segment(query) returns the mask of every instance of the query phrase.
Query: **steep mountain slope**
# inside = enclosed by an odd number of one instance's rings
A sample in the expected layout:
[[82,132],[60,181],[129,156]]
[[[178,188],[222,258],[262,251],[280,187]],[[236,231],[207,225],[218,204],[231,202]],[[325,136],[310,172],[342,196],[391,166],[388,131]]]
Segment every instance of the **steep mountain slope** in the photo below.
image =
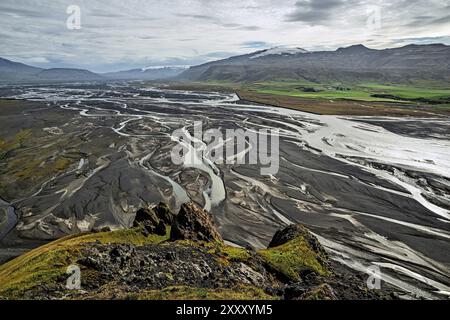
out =
[[172,78],[177,76],[187,69],[178,67],[168,67],[152,68],[136,69],[100,74],[94,73],[88,70],[68,68],[59,68],[45,69],[34,67],[24,64],[0,58],[0,82],[10,83],[27,82],[49,82],[72,81],[88,81],[111,80],[152,80]]
[[240,81],[256,81],[286,79],[302,79],[315,82],[328,81],[386,81],[405,82],[415,80],[427,80],[450,81],[450,47],[442,44],[432,44],[430,45],[410,45],[398,48],[379,50],[370,49],[362,45],[357,45],[330,51],[308,52],[304,50],[293,51],[289,49],[285,52],[276,51],[272,53],[273,49],[265,50],[246,55],[238,56],[193,67],[181,74],[179,78],[186,80],[217,80]]

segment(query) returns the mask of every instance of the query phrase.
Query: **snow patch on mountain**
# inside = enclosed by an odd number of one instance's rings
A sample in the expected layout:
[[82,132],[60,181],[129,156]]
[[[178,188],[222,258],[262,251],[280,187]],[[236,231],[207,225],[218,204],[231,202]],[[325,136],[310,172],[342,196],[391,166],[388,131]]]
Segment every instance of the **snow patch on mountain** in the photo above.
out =
[[185,65],[172,65],[170,66],[149,66],[141,68],[141,71],[144,72],[148,70],[158,70],[165,69],[178,70],[182,70],[187,69],[191,66]]
[[278,47],[277,47],[265,50],[264,51],[250,57],[250,59],[254,59],[266,56],[273,55],[294,55],[303,53],[307,53],[310,52],[306,50],[301,48],[294,48]]

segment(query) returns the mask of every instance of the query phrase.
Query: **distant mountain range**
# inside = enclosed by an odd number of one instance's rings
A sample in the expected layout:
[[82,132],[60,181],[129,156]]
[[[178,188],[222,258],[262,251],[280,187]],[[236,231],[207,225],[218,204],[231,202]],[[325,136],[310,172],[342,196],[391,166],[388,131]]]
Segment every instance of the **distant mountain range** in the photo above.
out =
[[20,81],[34,76],[40,73],[44,69],[29,66],[21,63],[15,62],[1,58],[0,59],[0,81]]
[[28,65],[0,58],[0,82],[6,82],[10,83],[21,82],[35,82],[58,81],[77,81],[98,80],[102,80],[103,77],[87,70],[77,69],[57,68],[49,69],[45,69],[29,66]]
[[176,67],[153,67],[141,69],[135,69],[117,72],[99,74],[83,69],[59,68],[46,69],[34,67],[24,64],[0,58],[0,83],[23,83],[46,82],[90,81],[125,80],[150,80],[165,79],[177,76],[183,72],[186,68]]
[[154,80],[171,78],[180,75],[187,68],[179,67],[150,67],[152,68],[135,69],[123,71],[101,74],[105,77],[110,79],[127,80]]
[[46,69],[34,67],[0,58],[0,81],[5,83],[26,82],[90,81],[125,80],[155,80],[172,79],[188,81],[222,80],[231,81],[262,81],[288,79],[316,82],[345,82],[362,81],[385,82],[404,82],[426,80],[450,82],[450,46],[438,44],[428,45],[409,45],[399,48],[377,50],[368,48],[362,45],[356,45],[331,51],[318,51],[312,52],[299,48],[286,48],[280,47],[263,50],[208,63],[186,69],[181,67],[154,67],[99,74],[86,70],[62,68]]
[[181,80],[203,81],[209,80],[246,81],[261,81],[287,79],[302,79],[314,82],[320,82],[341,81],[345,82],[360,81],[381,81],[404,82],[420,80],[450,81],[450,47],[442,44],[431,44],[429,45],[409,45],[399,48],[378,50],[370,49],[362,45],[356,45],[331,51],[322,51],[310,52],[300,48],[287,49],[279,48],[274,48],[212,62],[190,68],[177,77]]

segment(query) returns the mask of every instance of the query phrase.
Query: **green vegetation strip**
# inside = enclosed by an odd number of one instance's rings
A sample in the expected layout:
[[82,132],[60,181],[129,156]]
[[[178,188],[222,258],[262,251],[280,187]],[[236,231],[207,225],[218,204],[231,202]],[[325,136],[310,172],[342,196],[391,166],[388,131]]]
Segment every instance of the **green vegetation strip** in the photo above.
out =
[[[237,90],[243,90],[252,91],[257,93],[304,98],[333,100],[336,99],[351,100],[373,102],[411,102],[418,99],[425,99],[431,102],[438,102],[443,99],[446,100],[450,99],[450,87],[447,83],[433,82],[424,82],[424,81],[409,85],[393,84],[367,83],[340,83],[336,82],[328,83],[317,83],[304,80],[288,80],[256,82],[240,82],[218,81],[192,82],[190,86],[197,89],[215,90],[219,91],[224,90],[236,91]],[[388,95],[393,97],[377,97],[372,95]]]
[[35,249],[19,257],[0,266],[0,297],[19,298],[22,296],[24,291],[29,290],[39,285],[55,282],[61,277],[65,277],[67,267],[77,261],[80,256],[80,251],[83,243],[92,243],[98,241],[103,244],[114,243],[127,243],[139,246],[149,244],[159,243],[168,239],[170,232],[169,227],[165,236],[161,236],[155,235],[145,236],[139,228],[126,229],[110,232],[105,232],[84,234],[66,237]]

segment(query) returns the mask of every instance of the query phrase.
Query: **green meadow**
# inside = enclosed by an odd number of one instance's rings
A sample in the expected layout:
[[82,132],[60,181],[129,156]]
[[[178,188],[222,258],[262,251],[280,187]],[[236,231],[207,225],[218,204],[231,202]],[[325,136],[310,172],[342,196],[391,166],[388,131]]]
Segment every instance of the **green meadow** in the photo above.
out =
[[[262,82],[245,85],[247,88],[260,93],[279,95],[284,95],[296,97],[326,99],[330,100],[337,99],[345,99],[363,101],[398,102],[404,101],[406,102],[417,99],[427,99],[431,103],[443,99],[450,100],[450,87],[446,88],[433,88],[402,85],[391,85],[371,83],[349,84],[341,84],[337,83],[329,84],[320,84],[301,81],[302,82],[280,81],[272,81],[270,82]],[[374,97],[373,94],[388,95],[393,97]]]
[[368,84],[362,84],[361,87],[375,92],[385,93],[389,94],[405,99],[417,99],[421,98],[430,99],[441,99],[450,98],[450,85],[446,88],[432,88],[412,86],[398,85],[386,85],[370,83]]
[[280,80],[278,81],[248,82],[214,81],[192,82],[191,86],[198,89],[237,91],[241,90],[264,94],[315,99],[336,100],[351,100],[373,102],[394,102],[398,104],[404,103],[409,105],[413,104],[424,105],[431,105],[436,108],[443,109],[450,109],[450,84],[435,82],[430,82],[422,81],[412,85],[394,84],[368,83],[317,83],[304,80]]

